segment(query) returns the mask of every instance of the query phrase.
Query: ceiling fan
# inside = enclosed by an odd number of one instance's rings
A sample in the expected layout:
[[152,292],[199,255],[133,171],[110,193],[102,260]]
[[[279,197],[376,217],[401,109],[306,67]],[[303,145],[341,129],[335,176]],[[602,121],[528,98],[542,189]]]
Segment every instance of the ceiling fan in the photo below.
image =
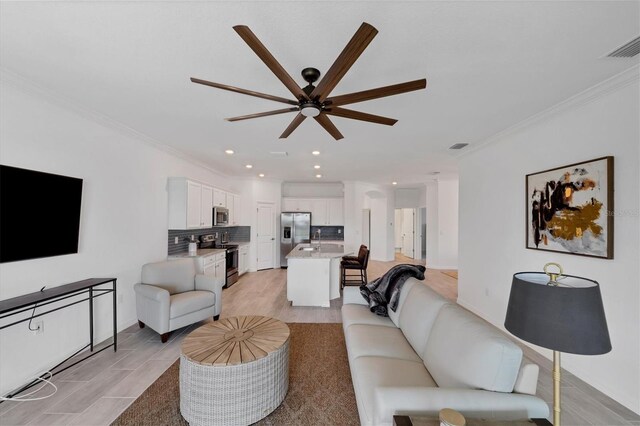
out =
[[374,38],[378,32],[374,27],[364,22],[359,28],[324,76],[315,87],[314,83],[320,78],[320,71],[314,68],[306,68],[302,70],[302,76],[308,85],[301,88],[271,54],[248,27],[243,25],[232,27],[248,45],[294,96],[295,100],[289,99],[195,78],[191,78],[191,82],[283,103],[291,105],[287,108],[230,118],[226,121],[237,121],[286,113],[293,112],[298,113],[279,138],[286,138],[308,117],[313,117],[336,141],[344,137],[330,119],[329,115],[393,126],[398,120],[343,108],[341,106],[399,94],[426,88],[426,79],[422,79],[348,94],[330,97],[329,95]]

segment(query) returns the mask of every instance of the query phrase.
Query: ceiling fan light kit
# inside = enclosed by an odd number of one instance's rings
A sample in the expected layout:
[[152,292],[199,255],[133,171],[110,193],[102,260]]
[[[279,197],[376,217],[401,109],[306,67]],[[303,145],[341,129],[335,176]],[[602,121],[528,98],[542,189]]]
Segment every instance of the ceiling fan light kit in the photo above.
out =
[[328,97],[379,31],[367,23],[362,24],[316,87],[314,84],[322,76],[318,69],[311,67],[304,68],[301,73],[303,78],[308,84],[304,87],[300,87],[247,26],[241,25],[232,27],[238,34],[293,95],[295,100],[289,99],[191,77],[194,83],[288,104],[290,107],[277,110],[224,119],[231,122],[293,112],[298,113],[279,138],[286,138],[308,117],[313,117],[336,141],[344,137],[330,119],[329,115],[392,126],[398,120],[343,108],[344,105],[390,96],[426,88],[426,79],[422,79],[333,97]]

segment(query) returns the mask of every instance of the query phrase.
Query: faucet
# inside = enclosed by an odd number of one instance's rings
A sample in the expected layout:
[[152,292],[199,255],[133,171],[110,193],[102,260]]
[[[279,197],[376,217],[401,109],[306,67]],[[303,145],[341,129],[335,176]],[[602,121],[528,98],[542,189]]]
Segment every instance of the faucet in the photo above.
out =
[[321,229],[318,229],[316,232],[316,234],[318,238],[318,247],[320,250],[321,246]]

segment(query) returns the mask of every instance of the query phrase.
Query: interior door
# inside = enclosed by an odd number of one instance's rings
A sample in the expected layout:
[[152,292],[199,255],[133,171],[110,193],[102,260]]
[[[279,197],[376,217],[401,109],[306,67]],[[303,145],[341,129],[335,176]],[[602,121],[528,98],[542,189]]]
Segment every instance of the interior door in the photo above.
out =
[[257,210],[257,270],[274,268],[276,227],[275,218],[275,206],[270,203],[259,203]]
[[403,209],[402,236],[402,254],[408,257],[414,258],[414,219],[415,213],[414,209]]

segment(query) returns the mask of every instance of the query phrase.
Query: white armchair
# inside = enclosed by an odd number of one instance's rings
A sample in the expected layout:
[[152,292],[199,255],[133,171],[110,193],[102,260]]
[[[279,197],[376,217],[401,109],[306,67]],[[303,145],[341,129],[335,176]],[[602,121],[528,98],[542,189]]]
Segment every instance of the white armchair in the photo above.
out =
[[171,331],[194,323],[211,316],[216,321],[221,313],[223,279],[207,275],[196,274],[194,259],[178,259],[169,261],[145,264],[142,269],[142,282],[134,285],[136,296],[136,308],[139,325],[142,329],[147,325],[161,335],[161,341],[166,343]]

